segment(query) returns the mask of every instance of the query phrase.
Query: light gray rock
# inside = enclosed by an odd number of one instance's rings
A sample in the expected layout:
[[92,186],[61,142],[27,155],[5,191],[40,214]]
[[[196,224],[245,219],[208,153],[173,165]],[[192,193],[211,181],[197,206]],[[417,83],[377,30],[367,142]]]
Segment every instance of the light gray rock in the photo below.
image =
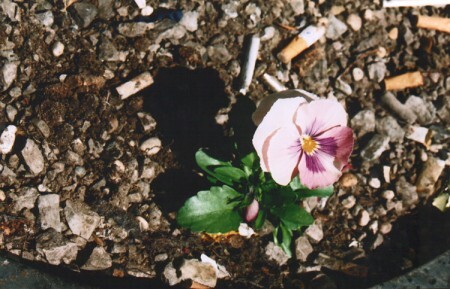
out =
[[406,181],[405,177],[401,176],[397,182],[395,183],[395,187],[397,195],[400,196],[401,201],[402,199],[403,208],[408,209],[408,208],[412,208],[418,203],[419,199],[417,191],[415,186]]
[[305,234],[309,239],[311,242],[315,244],[320,242],[323,238],[324,236],[322,226],[320,223],[315,222],[315,223],[310,226],[306,229]]
[[156,127],[157,124],[155,119],[148,113],[144,112],[138,112],[137,114],[140,120],[140,121],[145,133],[149,133],[153,131]]
[[361,68],[357,67],[353,69],[352,72],[353,79],[356,81],[359,81],[363,79],[364,77],[364,72]]
[[60,200],[60,196],[56,194],[50,194],[46,195],[42,195],[39,197],[38,204],[39,214],[41,226],[43,230],[50,228],[54,228],[57,232],[61,232],[62,226],[60,219],[60,205],[59,207]]
[[284,252],[282,248],[278,246],[273,242],[269,242],[265,249],[265,253],[269,260],[275,261],[279,265],[281,266],[286,264],[290,257]]
[[12,22],[20,22],[21,20],[21,10],[22,10],[17,4],[10,0],[2,0],[0,4],[0,8],[2,9],[4,14],[5,14],[9,17]]
[[85,264],[80,268],[83,270],[87,270],[91,271],[100,270],[104,270],[110,268],[112,265],[112,261],[111,257],[107,251],[102,247],[96,247],[92,252],[89,258]]
[[13,147],[15,142],[15,138],[17,130],[17,127],[13,125],[10,125],[6,127],[6,129],[1,133],[0,138],[0,154],[6,154],[10,153]]
[[387,73],[387,68],[384,62],[375,62],[375,63],[369,64],[368,67],[368,73],[369,79],[376,81],[378,83],[380,83],[385,77],[386,71]]
[[74,234],[82,237],[86,239],[89,239],[95,229],[98,225],[100,221],[100,216],[96,213],[91,210],[85,203],[68,200],[64,209],[65,217],[70,229]]
[[7,105],[6,108],[6,113],[9,121],[14,122],[15,119],[18,112],[18,111],[16,107],[12,105]]
[[199,13],[195,11],[189,11],[184,13],[182,18],[179,23],[185,27],[187,31],[192,32],[196,31],[198,28],[198,21]]
[[30,209],[34,208],[37,197],[38,198],[39,194],[37,188],[25,187],[20,189],[19,190],[16,194],[12,194],[11,196],[12,198],[15,202],[14,208],[14,212],[19,212],[23,209],[25,208]]
[[413,112],[417,115],[417,122],[421,124],[422,125],[426,125],[431,123],[435,121],[436,119],[436,109],[433,104],[426,102],[423,98],[416,96],[410,96],[405,103],[405,107]]
[[336,81],[335,85],[336,89],[337,89],[347,95],[351,95],[353,91],[351,86],[346,82],[339,78]]
[[332,14],[329,18],[329,23],[325,34],[326,38],[333,40],[337,40],[341,35],[345,33],[348,29],[347,25],[343,22],[338,19],[333,15]]
[[156,137],[152,137],[144,141],[139,147],[141,151],[146,152],[144,153],[148,156],[151,156],[156,154],[160,151],[162,144],[160,139]]
[[17,72],[19,63],[15,61],[13,62],[7,62],[5,63],[0,71],[0,81],[3,87],[3,91],[7,90],[15,80],[17,76]]
[[62,234],[51,228],[36,237],[36,248],[37,252],[45,256],[48,263],[54,265],[58,265],[62,263],[69,264],[75,260],[77,256],[78,248],[76,244],[68,241]]
[[393,93],[389,92],[386,92],[382,97],[381,99],[382,103],[386,106],[393,112],[408,123],[414,123],[417,118],[417,115],[408,107],[400,102]]
[[49,127],[45,121],[41,120],[36,120],[34,123],[35,125],[44,137],[47,138],[50,136],[51,132],[50,128]]
[[31,172],[36,175],[42,172],[43,171],[45,166],[44,159],[43,155],[38,145],[31,139],[27,139],[25,146],[22,150],[21,152],[24,159]]
[[77,21],[78,25],[84,28],[88,27],[95,19],[97,15],[98,11],[97,7],[94,5],[88,2],[77,2],[72,5],[73,9],[71,11],[73,12],[72,15],[75,19]]
[[231,60],[233,58],[232,57],[226,46],[222,44],[218,44],[216,45],[207,47],[207,53],[211,60],[218,63],[224,64]]
[[288,1],[291,7],[295,14],[296,15],[300,15],[304,13],[304,0],[290,0]]
[[44,26],[50,27],[53,25],[54,21],[54,16],[52,12],[53,11],[44,11],[46,12],[39,13],[34,16],[39,20]]
[[54,43],[52,47],[52,54],[56,57],[57,57],[61,56],[64,52],[65,47],[64,44],[58,41]]
[[375,118],[375,113],[371,110],[363,110],[359,112],[351,119],[351,126],[355,131],[357,136],[360,137],[366,134],[367,133],[372,132],[374,131],[376,127]]
[[390,137],[378,134],[377,134],[372,137],[372,138],[366,146],[361,152],[361,156],[365,159],[369,161],[372,161],[379,158],[383,152],[389,149],[389,145]]
[[173,286],[185,280],[191,280],[202,285],[206,286],[210,288],[214,288],[217,283],[217,276],[216,269],[212,265],[208,263],[204,263],[197,260],[192,259],[190,260],[184,260],[184,261],[180,268],[175,268],[172,262],[167,265],[164,270],[163,275],[167,283],[171,286]]
[[307,237],[304,236],[298,237],[295,242],[295,247],[296,247],[295,251],[297,259],[302,262],[306,262],[307,259],[309,255],[313,252],[313,248],[309,241]]
[[405,136],[405,131],[401,128],[396,119],[391,116],[387,116],[377,121],[376,126],[376,131],[381,134],[389,136],[391,142],[402,142]]
[[137,22],[133,22],[131,23],[123,23],[119,25],[117,29],[119,33],[127,37],[132,38],[145,35],[147,31],[151,30],[155,27],[154,23]]
[[361,29],[362,25],[362,21],[361,17],[360,17],[356,14],[350,14],[347,19],[346,21],[349,26],[355,31],[359,31]]
[[98,3],[97,8],[98,6],[98,17],[102,19],[107,20],[113,17],[114,15],[114,9],[113,11],[114,4],[114,0],[98,0],[97,3]]

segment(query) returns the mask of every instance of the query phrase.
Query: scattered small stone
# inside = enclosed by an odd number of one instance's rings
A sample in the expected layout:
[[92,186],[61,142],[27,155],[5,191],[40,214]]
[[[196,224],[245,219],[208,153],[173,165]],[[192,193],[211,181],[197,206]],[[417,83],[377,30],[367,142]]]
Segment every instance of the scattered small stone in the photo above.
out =
[[382,234],[377,234],[377,236],[373,243],[371,247],[372,250],[377,248],[378,247],[384,242],[384,238]]
[[21,152],[24,159],[31,172],[36,175],[40,173],[44,170],[45,165],[43,156],[38,145],[31,139],[27,139],[25,146],[22,150]]
[[119,25],[117,29],[119,33],[127,37],[132,38],[145,35],[147,32],[155,27],[155,24],[151,22],[152,23],[140,22],[134,22],[130,23],[123,23]]
[[394,191],[390,190],[387,190],[382,193],[382,197],[387,200],[392,200],[395,196],[395,195]]
[[430,146],[431,136],[429,129],[425,127],[424,127],[413,126],[409,127],[405,138],[421,143],[427,148]]
[[269,242],[265,249],[265,253],[267,257],[271,260],[275,261],[279,266],[285,265],[289,259],[290,257],[284,252],[282,248],[278,246],[273,242]]
[[57,42],[56,41],[52,47],[52,52],[55,57],[58,57],[62,55],[64,51],[65,46],[64,45],[64,44],[58,41]]
[[405,103],[405,107],[411,110],[411,111],[417,115],[417,119],[418,123],[422,125],[426,125],[431,123],[435,121],[436,117],[436,109],[433,104],[426,102],[423,98],[416,96],[413,95],[409,97]]
[[78,248],[76,244],[68,241],[63,235],[52,228],[51,228],[40,234],[36,239],[36,251],[39,253],[44,255],[48,263],[54,265],[59,265],[62,261],[66,264],[70,264],[76,259],[78,252]]
[[14,122],[15,119],[18,113],[18,112],[17,108],[12,105],[7,105],[6,108],[6,112],[8,119],[10,122]]
[[303,236],[300,237],[295,240],[295,247],[296,247],[295,251],[297,260],[301,261],[302,262],[306,262],[307,259],[309,255],[313,252],[313,248],[309,241],[307,237]]
[[138,114],[137,114],[140,120],[140,121],[145,133],[149,133],[153,131],[156,127],[157,124],[155,119],[149,114],[144,112],[138,112]]
[[116,88],[116,89],[122,100],[127,98],[135,94],[145,88],[153,84],[153,79],[150,73],[148,72],[144,72],[127,82],[122,84]]
[[50,27],[53,25],[54,21],[54,16],[52,12],[53,11],[44,11],[46,12],[38,13],[36,14],[36,18],[45,26]]
[[376,126],[375,117],[375,113],[371,110],[363,110],[359,112],[351,119],[351,126],[355,131],[358,137],[360,137],[369,132],[373,132],[374,131]]
[[60,201],[60,196],[57,194],[50,194],[44,195],[39,196],[38,205],[41,227],[44,230],[48,228],[54,228],[57,232],[61,232],[60,209],[59,205]]
[[435,185],[437,181],[442,173],[445,167],[445,161],[434,157],[429,157],[419,174],[416,183],[417,192],[423,194],[432,195],[435,191]]
[[6,199],[6,195],[4,191],[0,189],[0,202],[4,202]]
[[391,170],[390,166],[383,166],[383,176],[386,183],[390,183],[390,174]]
[[356,14],[350,14],[347,19],[347,23],[354,31],[358,31],[361,29],[362,25],[362,19]]
[[357,178],[354,174],[350,173],[344,173],[341,177],[339,181],[342,187],[347,188],[356,186],[358,182]]
[[144,153],[148,156],[151,156],[156,154],[160,151],[162,144],[160,139],[156,137],[152,137],[144,141],[139,147],[141,151],[146,152]]
[[217,281],[217,276],[215,268],[211,264],[198,261],[198,260],[190,259],[192,260],[184,260],[180,268],[175,268],[172,262],[167,265],[164,270],[163,275],[167,283],[171,286],[173,286],[185,280],[190,280],[197,283],[210,288],[215,288]]
[[192,32],[196,31],[198,28],[198,21],[199,13],[195,11],[189,11],[184,13],[182,18],[179,23],[185,27],[187,31]]
[[380,83],[385,77],[386,71],[387,73],[387,68],[384,62],[374,62],[376,63],[369,64],[368,67],[368,73],[369,79],[374,80],[378,83]]
[[5,129],[0,136],[0,154],[6,154],[10,153],[14,145],[16,136],[17,128],[17,127],[13,125],[9,125]]
[[404,138],[405,134],[405,131],[401,128],[396,119],[391,116],[387,116],[376,122],[376,131],[381,134],[383,134],[389,136],[391,142],[402,142]]
[[395,27],[391,29],[388,34],[388,37],[393,40],[397,40],[398,36],[398,29],[399,28]]
[[146,0],[134,0],[134,1],[138,7],[138,8],[143,9],[146,5]]
[[343,207],[347,209],[351,209],[356,203],[356,198],[352,195],[349,196],[342,201],[342,203]]
[[370,217],[369,213],[365,210],[364,209],[360,211],[358,224],[363,227],[367,225],[370,221]]
[[384,235],[385,235],[391,232],[392,228],[392,224],[389,222],[385,222],[380,225],[380,233]]
[[320,223],[315,222],[315,223],[310,226],[306,229],[305,234],[313,244],[317,244],[318,243],[322,240],[324,236],[322,226]]
[[415,186],[406,181],[405,177],[403,176],[402,175],[396,183],[395,186],[397,194],[399,195],[402,201],[402,204],[404,208],[412,208],[418,203],[419,199],[417,191]]
[[260,41],[262,42],[267,41],[273,38],[276,32],[276,30],[273,26],[269,26],[265,28],[264,29],[264,34],[260,37]]
[[26,187],[25,188],[21,188],[16,194],[12,194],[11,197],[15,202],[14,208],[14,212],[17,213],[21,211],[21,210],[25,208],[29,209],[33,209],[35,205],[36,199],[38,198],[39,194],[37,188]]
[[73,9],[73,16],[77,22],[79,26],[83,28],[87,28],[95,19],[97,15],[98,11],[97,7],[94,5],[88,2],[77,2],[72,5]]
[[93,232],[100,222],[100,218],[98,214],[90,210],[90,208],[85,204],[79,201],[78,202],[70,200],[66,200],[66,207],[64,208],[64,212],[66,220],[73,234],[81,236],[85,239],[89,239]]
[[141,11],[141,15],[144,16],[150,16],[154,11],[153,7],[149,6],[145,6]]
[[3,91],[7,90],[15,80],[17,76],[18,64],[18,62],[8,62],[6,63],[5,63],[0,71],[0,82],[3,86]]
[[325,34],[326,38],[333,40],[336,40],[343,34],[348,30],[347,26],[333,15],[332,14],[329,18],[329,24]]
[[245,223],[241,223],[238,229],[239,235],[247,239],[251,238],[255,233],[254,230]]
[[106,251],[103,247],[96,247],[92,252],[89,258],[85,264],[80,268],[83,270],[87,270],[91,271],[100,270],[104,270],[110,268],[112,265],[112,261],[111,257]]
[[371,186],[373,188],[377,189],[381,187],[381,183],[379,179],[377,178],[371,178],[369,182],[369,186]]
[[290,0],[288,1],[291,7],[294,12],[295,15],[300,15],[304,13],[305,12],[304,8],[305,4],[304,5],[304,0]]
[[354,81],[359,81],[363,79],[364,77],[364,71],[361,69],[357,67],[352,70],[352,74]]
[[338,90],[349,96],[350,95],[351,95],[353,91],[351,86],[340,78],[338,78],[335,85]]
[[378,159],[385,150],[389,149],[389,145],[390,137],[378,134],[377,134],[372,137],[372,138],[367,145],[361,152],[361,156],[365,159],[369,161],[372,161]]

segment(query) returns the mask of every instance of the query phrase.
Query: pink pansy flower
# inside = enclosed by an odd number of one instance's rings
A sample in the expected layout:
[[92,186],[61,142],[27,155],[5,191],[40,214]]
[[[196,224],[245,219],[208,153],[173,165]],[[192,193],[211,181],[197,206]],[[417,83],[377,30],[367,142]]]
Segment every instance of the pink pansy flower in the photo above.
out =
[[352,130],[347,127],[347,114],[342,106],[335,100],[322,99],[314,100],[309,103],[301,97],[278,99],[269,110],[255,132],[253,139],[253,144],[261,160],[261,166],[264,171],[271,173],[274,180],[281,185],[287,185],[298,174],[301,182],[310,189],[328,186],[337,181],[342,173],[342,169],[348,164],[348,160],[352,151],[354,139]]

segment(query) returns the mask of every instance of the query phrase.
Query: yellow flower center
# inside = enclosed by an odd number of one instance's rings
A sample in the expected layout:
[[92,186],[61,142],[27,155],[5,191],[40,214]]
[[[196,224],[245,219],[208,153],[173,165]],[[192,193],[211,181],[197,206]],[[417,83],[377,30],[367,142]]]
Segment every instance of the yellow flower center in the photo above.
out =
[[308,154],[312,154],[318,147],[318,143],[310,136],[303,136],[301,139],[301,144],[303,151],[304,151]]

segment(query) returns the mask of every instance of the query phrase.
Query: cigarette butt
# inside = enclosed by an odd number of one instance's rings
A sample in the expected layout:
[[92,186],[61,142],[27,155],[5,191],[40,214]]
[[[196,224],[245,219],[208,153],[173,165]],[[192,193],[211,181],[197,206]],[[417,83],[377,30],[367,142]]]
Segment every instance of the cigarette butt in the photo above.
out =
[[408,123],[414,123],[418,116],[407,107],[398,100],[395,95],[390,92],[386,92],[381,98],[382,103],[386,106],[397,115]]
[[423,28],[426,29],[436,30],[448,33],[450,33],[450,18],[446,18],[434,16],[429,16],[417,15],[416,18],[417,24],[415,25],[419,28]]
[[255,66],[257,58],[260,45],[260,38],[256,35],[252,35],[249,39],[247,48],[246,57],[244,60],[243,69],[241,72],[240,80],[241,84],[239,92],[245,95],[252,81],[255,69]]
[[264,73],[262,77],[263,81],[275,92],[279,92],[282,91],[287,90],[287,87],[285,86],[273,76],[266,73]]
[[145,72],[135,77],[129,81],[120,85],[120,86],[116,87],[116,90],[120,96],[122,100],[123,100],[133,95],[147,87],[153,84],[153,79],[150,73],[149,72]]
[[386,91],[387,90],[399,90],[414,87],[420,86],[424,84],[424,80],[422,75],[421,72],[417,71],[416,72],[412,72],[389,78],[384,81]]
[[305,50],[320,39],[324,35],[325,31],[324,27],[309,26],[305,29],[298,35],[278,54],[278,57],[282,63],[289,63],[293,58]]

